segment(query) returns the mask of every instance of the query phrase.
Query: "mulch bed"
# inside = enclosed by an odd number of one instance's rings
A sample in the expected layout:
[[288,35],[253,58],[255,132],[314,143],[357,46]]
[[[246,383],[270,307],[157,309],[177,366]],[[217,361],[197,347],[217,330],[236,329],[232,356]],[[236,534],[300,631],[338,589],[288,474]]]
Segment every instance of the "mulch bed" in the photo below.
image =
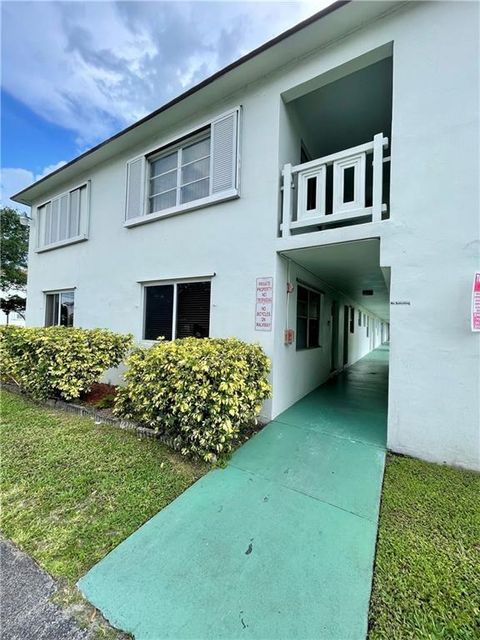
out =
[[107,398],[111,397],[113,403],[113,399],[117,391],[117,387],[113,385],[102,383],[94,383],[89,391],[81,396],[81,401],[86,403],[86,404],[95,406],[99,402]]

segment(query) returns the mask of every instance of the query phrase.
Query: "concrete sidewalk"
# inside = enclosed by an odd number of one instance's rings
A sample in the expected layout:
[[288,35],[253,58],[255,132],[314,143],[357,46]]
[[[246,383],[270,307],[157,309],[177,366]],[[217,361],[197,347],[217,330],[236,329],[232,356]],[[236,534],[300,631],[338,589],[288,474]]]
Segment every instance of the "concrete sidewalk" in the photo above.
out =
[[70,614],[50,600],[58,587],[51,576],[45,572],[26,554],[20,551],[10,542],[0,539],[0,560],[1,570],[0,593],[1,602],[0,611],[0,635],[3,640],[86,640],[92,637],[89,630],[80,628]]
[[365,638],[385,451],[387,407],[388,349],[383,346],[291,407],[236,452],[227,468],[210,472],[109,554],[78,582],[81,590],[111,623],[142,640],[185,639],[203,640],[248,638],[259,640],[344,640]]

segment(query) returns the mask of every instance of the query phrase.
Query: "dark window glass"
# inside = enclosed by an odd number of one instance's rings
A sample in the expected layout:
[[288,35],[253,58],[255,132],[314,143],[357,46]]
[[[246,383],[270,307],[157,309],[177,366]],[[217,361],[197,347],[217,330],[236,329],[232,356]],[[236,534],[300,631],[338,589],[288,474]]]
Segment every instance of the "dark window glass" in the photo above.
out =
[[46,297],[46,311],[45,326],[53,326],[58,324],[58,314],[59,294],[47,294]]
[[297,292],[297,328],[296,345],[297,349],[314,348],[319,346],[320,318],[320,293],[310,290],[298,285]]
[[46,307],[45,326],[54,326],[58,325],[67,326],[73,326],[74,320],[74,291],[68,291],[70,292],[65,292],[46,295]]
[[308,290],[298,285],[297,296],[297,317],[303,317],[308,318]]
[[61,294],[60,317],[60,324],[64,326],[73,326],[74,316],[74,292],[65,292]]
[[307,210],[315,210],[317,205],[316,201],[317,181],[317,177],[312,177],[307,180]]
[[192,337],[203,338],[209,336],[210,304],[210,300],[211,282],[195,282],[193,283],[182,283],[177,285],[177,314],[176,337],[179,338]]
[[296,345],[297,349],[303,349],[307,348],[307,318],[297,317],[297,326]]
[[355,310],[352,306],[350,309],[350,333],[354,333],[355,321]]
[[362,312],[360,311],[358,311],[358,326],[361,327],[362,325]]
[[154,340],[162,336],[167,340],[172,340],[172,334],[173,302],[174,289],[174,285],[161,285],[159,286],[152,286],[146,287],[145,292],[146,299],[145,308],[145,323],[144,338],[148,340]]
[[354,166],[344,169],[344,185],[343,202],[347,203],[348,202],[352,202],[354,199],[354,188],[355,170]]
[[319,319],[313,319],[309,318],[308,325],[308,348],[314,348],[319,346]]

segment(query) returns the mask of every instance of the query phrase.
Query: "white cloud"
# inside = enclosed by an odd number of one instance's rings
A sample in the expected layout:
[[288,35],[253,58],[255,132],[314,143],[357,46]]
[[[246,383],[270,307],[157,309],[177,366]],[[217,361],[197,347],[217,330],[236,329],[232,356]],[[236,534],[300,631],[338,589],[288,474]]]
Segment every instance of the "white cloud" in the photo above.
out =
[[33,182],[34,178],[34,174],[30,171],[19,168],[3,168],[1,172],[0,189],[0,206],[8,206],[23,211],[29,211],[28,207],[21,205],[10,200],[10,196],[16,193]]
[[2,81],[4,89],[45,119],[75,132],[81,150],[129,124],[228,63],[329,3],[325,0],[318,2],[2,2]]
[[22,205],[11,200],[10,197],[21,190],[67,163],[62,160],[55,164],[45,167],[40,173],[36,175],[31,171],[20,168],[2,168],[0,179],[0,206],[8,206],[23,211],[29,211],[29,207]]
[[62,160],[52,165],[50,165],[44,168],[40,173],[35,176],[35,181],[40,179],[67,164],[66,160]]

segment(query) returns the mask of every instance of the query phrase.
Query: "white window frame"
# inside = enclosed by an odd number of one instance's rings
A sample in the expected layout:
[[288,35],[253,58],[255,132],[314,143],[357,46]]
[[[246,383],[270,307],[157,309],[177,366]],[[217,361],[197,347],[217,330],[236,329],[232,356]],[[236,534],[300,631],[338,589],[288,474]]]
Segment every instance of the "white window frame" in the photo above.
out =
[[[299,192],[299,202],[297,216],[297,220],[307,220],[311,217],[321,216],[325,215],[326,187],[326,165],[322,165],[300,173],[298,186]],[[315,209],[307,209],[308,199],[308,181],[316,177],[316,205]]]
[[[334,214],[365,209],[365,187],[366,165],[366,153],[363,152],[356,155],[334,161],[333,166],[333,194],[332,213]],[[354,173],[354,189],[353,200],[349,201],[344,201],[344,195],[345,173],[346,169],[353,169]]]
[[[308,315],[308,304],[307,307],[307,347],[296,347],[297,352],[311,351],[317,349],[322,348],[321,334],[322,324],[322,316],[324,304],[324,291],[316,288],[300,280],[297,280],[297,293],[295,314],[296,322],[298,318],[298,287],[301,287],[306,290],[319,295],[319,315],[318,319],[319,323],[318,338],[318,345],[310,347],[308,345],[309,330],[308,329],[308,320],[311,318]],[[294,329],[298,332],[298,326]]]
[[162,280],[144,281],[140,283],[142,288],[142,317],[141,338],[142,342],[150,345],[155,344],[156,340],[145,339],[146,319],[146,289],[153,286],[164,286],[173,285],[172,324],[172,336],[171,341],[176,340],[177,310],[177,285],[199,282],[210,282],[210,300],[209,315],[210,321],[212,316],[212,306],[213,292],[212,281],[215,273],[207,275],[195,277],[181,278]]
[[[90,212],[90,203],[91,181],[87,180],[73,186],[67,190],[56,194],[49,199],[39,204],[35,207],[35,219],[37,228],[36,233],[36,252],[39,253],[52,250],[57,248],[84,241],[88,239]],[[82,188],[86,188],[86,203],[85,212],[79,211],[79,233],[75,236],[49,244],[43,244],[43,240],[41,237],[40,210],[48,204],[51,205],[54,201],[59,200],[64,196],[68,196],[68,216],[70,216],[70,205],[71,193]],[[60,223],[60,215],[58,223]]]
[[[60,325],[61,303],[61,295],[67,293],[72,293],[74,297],[74,322],[72,326],[75,326],[75,315],[76,293],[76,287],[71,287],[69,288],[43,291],[44,297],[44,327],[51,326],[64,326]],[[46,325],[47,303],[47,295],[59,295],[59,300],[58,309],[57,320],[56,324],[52,325]]]
[[[143,176],[143,210],[142,215],[124,220],[124,227],[129,228],[195,210],[206,206],[240,197],[241,136],[241,122],[242,110],[240,105],[229,110],[180,133],[173,138],[167,139],[160,147],[156,146],[148,149],[143,153],[129,160],[129,164],[138,159],[143,159],[144,163]],[[187,203],[181,204],[156,212],[149,213],[149,202],[150,162],[163,156],[168,155],[177,149],[187,146],[198,136],[205,135],[208,128],[210,132],[210,174],[209,195],[205,197]],[[235,179],[235,187],[220,193],[212,194],[212,150],[213,146],[212,125],[217,120],[228,116],[237,113],[236,124],[236,137],[237,145],[234,171]],[[128,200],[128,164],[127,162],[126,172],[127,193],[126,197]],[[177,162],[177,171],[179,167]]]
[[[146,158],[147,176],[148,180],[147,184],[146,201],[146,215],[156,215],[164,213],[167,209],[157,211],[149,212],[150,206],[150,199],[156,196],[150,195],[150,182],[156,178],[151,176],[151,163],[175,153],[177,154],[177,161],[175,169],[169,171],[177,170],[177,178],[176,187],[164,192],[176,190],[176,203],[174,207],[176,209],[182,206],[181,200],[181,190],[183,187],[205,179],[203,178],[183,184],[181,182],[181,172],[183,167],[208,157],[209,159],[209,193],[207,198],[212,197],[212,143],[211,126],[208,130],[200,131],[197,135],[193,135],[185,139],[178,144]],[[183,149],[206,139],[210,140],[210,151],[209,155],[190,162],[183,166]],[[190,205],[201,199],[200,198],[183,204]]]

